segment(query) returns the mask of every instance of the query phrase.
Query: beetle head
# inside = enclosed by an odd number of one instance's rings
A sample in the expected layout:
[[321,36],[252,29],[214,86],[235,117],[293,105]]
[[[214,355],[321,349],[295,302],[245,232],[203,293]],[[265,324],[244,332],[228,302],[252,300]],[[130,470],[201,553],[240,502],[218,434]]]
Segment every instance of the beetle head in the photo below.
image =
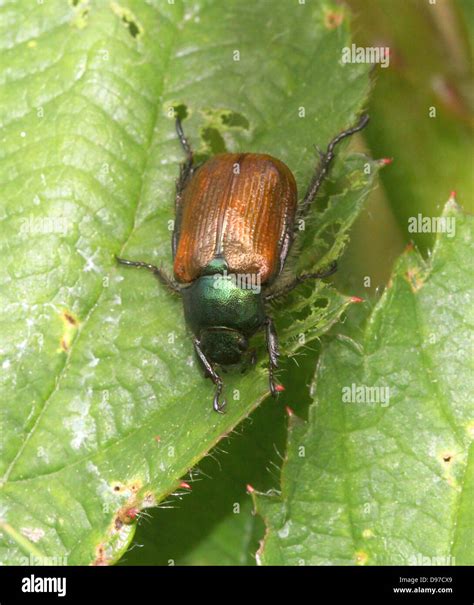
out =
[[248,340],[243,334],[236,330],[230,328],[220,327],[206,328],[201,333],[200,341],[202,349],[208,359],[222,365],[232,365],[240,362],[244,353],[248,348]]

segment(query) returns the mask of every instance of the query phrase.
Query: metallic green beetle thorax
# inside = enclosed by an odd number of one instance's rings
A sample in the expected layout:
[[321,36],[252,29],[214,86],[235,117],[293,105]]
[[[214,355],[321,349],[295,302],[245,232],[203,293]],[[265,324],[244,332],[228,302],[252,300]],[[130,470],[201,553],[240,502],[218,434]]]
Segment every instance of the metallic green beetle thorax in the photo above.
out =
[[200,338],[201,332],[209,328],[218,328],[223,327],[238,331],[246,337],[252,336],[262,325],[265,319],[265,314],[262,295],[260,291],[241,288],[232,276],[216,273],[212,275],[203,275],[189,286],[182,289],[182,296],[186,321],[196,336]]

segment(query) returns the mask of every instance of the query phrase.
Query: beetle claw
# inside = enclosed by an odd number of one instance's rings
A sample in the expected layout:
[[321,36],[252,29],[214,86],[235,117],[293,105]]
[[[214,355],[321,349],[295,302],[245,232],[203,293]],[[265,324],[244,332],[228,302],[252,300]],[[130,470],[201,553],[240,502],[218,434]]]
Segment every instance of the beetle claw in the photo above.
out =
[[269,377],[269,383],[271,395],[275,398],[277,397],[279,393],[285,391],[285,387],[274,380],[273,373],[271,373]]
[[273,377],[270,377],[269,384],[272,397],[277,397],[278,393],[277,384],[273,379]]
[[218,413],[223,414],[226,412],[226,407],[227,403],[225,399],[225,397],[220,403],[219,400],[219,394],[216,393],[215,398],[214,396],[213,406],[214,410]]
[[213,402],[213,409],[217,412],[222,414],[225,413],[225,409],[227,403],[225,398],[222,399],[222,402],[220,402],[220,398],[222,391],[222,384],[219,384],[217,387]]

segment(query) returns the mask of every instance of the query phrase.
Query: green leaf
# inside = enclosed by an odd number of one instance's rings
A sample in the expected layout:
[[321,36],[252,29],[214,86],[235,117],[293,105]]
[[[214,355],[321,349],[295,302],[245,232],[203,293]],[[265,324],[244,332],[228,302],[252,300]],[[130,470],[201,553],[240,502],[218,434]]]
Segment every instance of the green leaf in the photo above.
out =
[[[181,478],[268,395],[264,349],[259,346],[260,365],[246,375],[225,377],[230,410],[220,417],[211,410],[212,388],[197,369],[180,306],[148,273],[116,267],[113,254],[171,267],[169,222],[173,219],[174,184],[183,156],[175,135],[171,108],[187,115],[184,121],[189,138],[201,157],[224,149],[269,152],[289,163],[302,192],[315,166],[314,143],[324,148],[333,136],[354,122],[368,91],[367,67],[340,65],[340,46],[349,43],[348,24],[342,9],[329,3],[195,1],[191,4],[51,0],[43,3],[10,2],[0,9],[2,101],[0,112],[1,252],[0,284],[2,444],[0,468],[0,559],[7,563],[64,562],[71,564],[110,563],[120,558],[133,536],[136,511],[155,505],[178,488]],[[299,329],[316,339],[345,309],[350,301],[321,284],[312,291],[303,312],[298,295],[276,311],[284,348],[293,353],[301,346],[291,325],[292,309]],[[362,175],[344,189],[357,207],[346,210],[353,218],[370,185],[372,176]],[[328,305],[316,305],[322,294]]]
[[120,564],[129,565],[255,565],[255,555],[259,540],[263,536],[264,528],[261,518],[252,512],[252,502],[247,492],[247,484],[271,488],[278,480],[278,468],[286,438],[285,408],[279,403],[269,399],[260,407],[200,463],[187,480],[193,491],[179,501],[175,499],[152,511],[152,518],[139,525],[130,550],[124,556]]
[[398,260],[390,285],[371,314],[362,335],[356,324],[349,333],[333,339],[320,358],[313,386],[314,400],[307,423],[292,416],[287,454],[283,468],[281,494],[259,494],[255,502],[267,525],[266,539],[258,557],[262,564],[359,564],[363,565],[430,564],[474,564],[474,528],[472,512],[472,494],[474,489],[472,343],[472,218],[463,214],[452,200],[447,203],[443,216],[455,224],[456,236],[439,235],[431,258],[426,262],[417,251],[409,250]]

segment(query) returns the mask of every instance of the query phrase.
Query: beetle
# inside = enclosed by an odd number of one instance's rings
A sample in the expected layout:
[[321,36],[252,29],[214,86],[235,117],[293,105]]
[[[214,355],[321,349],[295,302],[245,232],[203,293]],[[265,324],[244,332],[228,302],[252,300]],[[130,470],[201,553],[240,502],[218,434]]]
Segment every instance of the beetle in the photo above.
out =
[[120,264],[149,270],[172,292],[181,296],[186,322],[192,333],[194,348],[205,374],[215,385],[213,409],[223,413],[226,402],[222,394],[224,383],[215,366],[227,366],[239,363],[252,354],[249,350],[249,340],[258,331],[264,329],[269,360],[269,387],[273,397],[282,389],[274,377],[279,355],[278,339],[273,320],[266,312],[266,303],[287,293],[308,279],[321,279],[331,275],[338,269],[335,262],[322,271],[300,275],[281,286],[278,280],[295,237],[295,221],[306,215],[328,172],[334,157],[334,151],[339,142],[364,128],[370,118],[364,114],[355,126],[343,131],[332,140],[324,153],[319,151],[320,158],[304,197],[298,205],[296,182],[290,169],[281,161],[267,154],[251,153],[225,153],[216,155],[199,166],[195,165],[191,147],[184,133],[180,119],[176,117],[176,131],[185,155],[176,184],[175,217],[172,245],[174,277],[150,263],[116,257]]

